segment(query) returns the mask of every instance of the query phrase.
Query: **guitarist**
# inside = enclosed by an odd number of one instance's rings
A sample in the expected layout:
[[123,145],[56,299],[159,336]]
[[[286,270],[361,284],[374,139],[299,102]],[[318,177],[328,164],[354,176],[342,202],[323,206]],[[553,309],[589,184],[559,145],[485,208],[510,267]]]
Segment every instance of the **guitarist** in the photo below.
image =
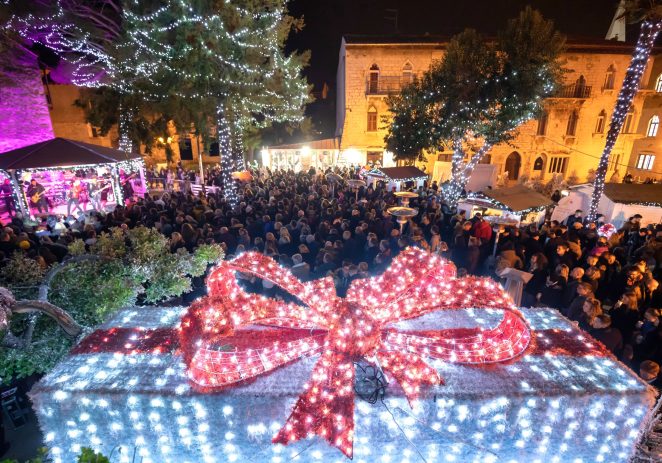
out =
[[87,182],[87,189],[89,200],[91,201],[93,209],[100,211],[105,211],[105,206],[106,200],[104,197],[104,192],[109,189],[112,185],[101,186],[98,180],[94,179]]
[[46,190],[36,179],[32,179],[26,193],[29,199],[30,207],[37,209],[38,213],[49,213],[49,208],[47,200],[45,196]]
[[13,197],[13,193],[10,179],[6,178],[3,183],[0,187],[0,196],[3,200],[5,205],[6,210],[10,217],[13,217],[15,214],[15,206]]
[[74,205],[74,210],[77,209],[84,213],[84,209],[80,205],[83,188],[79,179],[75,179],[72,183],[70,187],[68,195],[67,208],[67,216],[71,215],[71,206]]

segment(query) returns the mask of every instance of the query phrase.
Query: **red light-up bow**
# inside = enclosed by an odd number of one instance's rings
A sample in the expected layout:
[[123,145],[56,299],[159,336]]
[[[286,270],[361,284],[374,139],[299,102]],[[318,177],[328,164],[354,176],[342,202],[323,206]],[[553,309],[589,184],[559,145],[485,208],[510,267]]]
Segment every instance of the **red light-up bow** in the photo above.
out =
[[[309,381],[284,426],[273,438],[273,442],[285,444],[313,435],[319,435],[351,458],[353,453],[354,362],[363,359],[376,363],[401,386],[409,402],[418,397],[422,387],[443,383],[437,371],[425,363],[424,357],[465,364],[495,363],[513,359],[527,350],[531,337],[528,326],[500,286],[489,279],[472,277],[456,279],[454,266],[438,257],[416,248],[408,248],[399,254],[385,272],[377,277],[352,281],[346,299],[336,295],[332,279],[328,277],[307,283],[303,283],[271,259],[258,253],[245,253],[231,261],[221,263],[208,278],[209,294],[191,306],[181,323],[181,344],[190,379],[204,389],[213,390],[254,378],[307,355],[320,354]],[[468,307],[499,309],[504,311],[504,318],[494,329],[466,328],[418,332],[400,330],[388,325],[438,310]],[[278,285],[300,300],[306,306],[248,293],[237,283],[235,272],[268,280]],[[275,325],[281,328],[257,330],[238,329],[250,325]]]

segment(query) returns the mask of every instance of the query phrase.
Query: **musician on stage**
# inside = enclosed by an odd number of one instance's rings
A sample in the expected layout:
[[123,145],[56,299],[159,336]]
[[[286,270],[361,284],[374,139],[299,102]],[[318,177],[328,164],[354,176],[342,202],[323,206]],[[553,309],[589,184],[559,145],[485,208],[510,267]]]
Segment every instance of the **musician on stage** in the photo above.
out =
[[46,189],[35,179],[30,180],[30,185],[27,189],[26,193],[29,199],[29,203],[31,208],[36,208],[39,213],[49,213],[49,207],[47,199],[45,195]]
[[75,179],[72,183],[68,193],[67,210],[67,216],[71,215],[71,206],[74,205],[74,210],[77,209],[84,213],[84,211],[80,204],[81,200],[81,196],[83,189],[83,187],[79,179]]
[[87,194],[94,210],[99,211],[104,211],[105,207],[105,202],[104,195],[105,191],[109,189],[110,185],[102,187],[97,179],[93,179],[87,182]]
[[2,185],[0,185],[0,195],[4,202],[6,210],[10,217],[13,217],[15,214],[15,207],[13,195],[13,190],[11,184],[11,180],[7,178],[4,181]]
[[130,175],[126,176],[120,180],[121,185],[123,194],[125,201],[126,206],[130,204],[134,201],[134,194],[135,194],[131,180],[135,174]]

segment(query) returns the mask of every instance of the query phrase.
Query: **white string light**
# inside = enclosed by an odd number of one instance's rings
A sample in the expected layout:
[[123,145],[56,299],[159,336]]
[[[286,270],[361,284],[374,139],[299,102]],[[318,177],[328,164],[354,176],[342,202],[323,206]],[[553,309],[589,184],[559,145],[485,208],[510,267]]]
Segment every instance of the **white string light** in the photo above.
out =
[[606,139],[606,143],[596,171],[595,185],[588,214],[587,220],[592,221],[596,220],[599,201],[604,192],[605,181],[611,152],[616,142],[634,98],[639,89],[640,82],[647,65],[650,54],[656,38],[662,27],[662,21],[644,21],[641,26],[640,34],[622,85],[610,123],[610,127]]

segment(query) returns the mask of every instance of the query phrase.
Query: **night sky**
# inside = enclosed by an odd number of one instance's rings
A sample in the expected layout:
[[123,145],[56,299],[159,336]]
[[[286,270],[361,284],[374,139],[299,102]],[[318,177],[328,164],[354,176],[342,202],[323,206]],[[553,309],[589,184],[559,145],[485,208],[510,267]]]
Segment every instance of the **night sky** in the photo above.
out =
[[[343,34],[418,35],[426,34],[450,36],[468,27],[474,28],[487,35],[492,35],[528,4],[541,11],[545,17],[554,20],[557,28],[570,37],[597,39],[604,38],[617,7],[618,0],[427,0],[291,0],[290,11],[294,16],[303,16],[306,24],[304,30],[289,39],[288,45],[291,49],[311,51],[311,60],[305,74],[310,83],[314,84],[317,98],[324,83],[330,86],[329,99],[309,105],[308,112],[322,136],[332,136],[335,126],[335,80],[340,41]],[[634,39],[635,29],[627,39]],[[397,31],[394,18],[397,10]]]

